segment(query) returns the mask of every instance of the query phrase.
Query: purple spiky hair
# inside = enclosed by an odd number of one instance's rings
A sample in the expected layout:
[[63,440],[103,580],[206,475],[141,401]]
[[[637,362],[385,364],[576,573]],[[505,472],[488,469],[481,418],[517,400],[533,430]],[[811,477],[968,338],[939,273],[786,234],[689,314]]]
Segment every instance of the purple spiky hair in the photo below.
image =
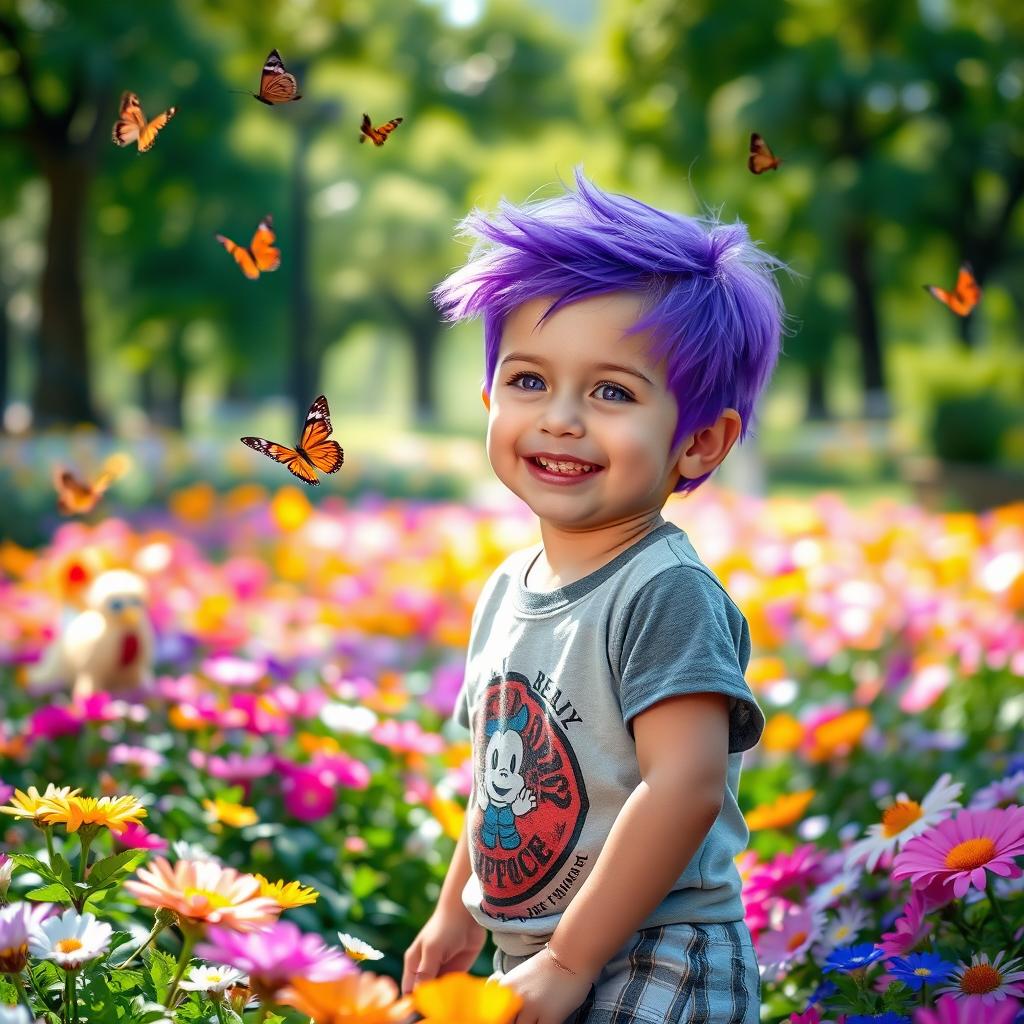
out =
[[[503,199],[493,219],[475,208],[458,224],[457,235],[477,239],[466,265],[448,276],[431,294],[447,321],[483,316],[486,390],[491,390],[504,321],[516,306],[540,296],[557,296],[542,320],[570,302],[619,290],[640,293],[644,312],[628,334],[651,329],[651,358],[656,364],[666,357],[666,383],[680,410],[669,450],[690,434],[714,423],[725,409],[734,408],[742,418],[741,440],[749,433],[758,397],[770,378],[780,354],[784,309],[774,273],[785,265],[755,245],[742,221],[731,224],[659,210],[631,197],[603,192],[575,168],[576,191],[516,207]],[[692,479],[681,478],[674,491],[694,491],[710,474]]]

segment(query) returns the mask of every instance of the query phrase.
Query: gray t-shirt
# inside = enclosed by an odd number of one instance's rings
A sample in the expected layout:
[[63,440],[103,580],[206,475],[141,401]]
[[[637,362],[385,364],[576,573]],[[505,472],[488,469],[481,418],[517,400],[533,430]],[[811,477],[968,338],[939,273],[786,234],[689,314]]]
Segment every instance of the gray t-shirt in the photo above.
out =
[[594,865],[620,809],[641,780],[631,725],[632,717],[668,696],[716,690],[730,697],[728,773],[722,809],[705,840],[668,895],[642,925],[738,921],[745,916],[734,857],[744,849],[750,836],[737,802],[742,754],[759,741],[765,720],[743,676],[751,652],[747,621],[678,526],[666,522],[588,576],[552,592],[530,591],[523,586],[527,571],[542,551],[542,544],[513,553],[488,577],[473,612],[464,681],[453,717],[471,731],[475,769],[468,811],[469,845],[473,871],[462,898],[473,917],[492,932],[496,945],[510,956],[528,955],[541,948]]

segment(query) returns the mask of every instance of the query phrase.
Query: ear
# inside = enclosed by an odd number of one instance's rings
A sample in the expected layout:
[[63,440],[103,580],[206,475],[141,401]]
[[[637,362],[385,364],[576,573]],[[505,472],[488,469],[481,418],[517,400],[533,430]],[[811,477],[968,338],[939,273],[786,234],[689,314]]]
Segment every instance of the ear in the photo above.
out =
[[702,477],[717,467],[725,458],[733,445],[738,440],[743,422],[736,410],[729,408],[724,410],[716,422],[710,426],[700,429],[681,443],[680,453],[675,466],[682,477],[689,479]]
[[481,390],[481,397],[484,405],[489,413],[490,404],[489,395],[485,384]]

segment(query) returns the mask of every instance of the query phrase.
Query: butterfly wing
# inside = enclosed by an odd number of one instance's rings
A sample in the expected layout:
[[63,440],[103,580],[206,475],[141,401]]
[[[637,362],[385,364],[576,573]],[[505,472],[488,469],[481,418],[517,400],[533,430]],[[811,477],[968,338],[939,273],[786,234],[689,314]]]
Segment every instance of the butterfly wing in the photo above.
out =
[[340,469],[343,462],[343,451],[337,442],[329,439],[332,429],[328,405],[325,396],[321,395],[314,401],[309,410],[302,431],[299,448],[309,461],[320,471],[327,474],[333,473]]
[[158,134],[173,116],[177,113],[177,108],[172,106],[150,121],[142,129],[138,138],[138,148],[140,152],[146,152],[152,147],[156,140]]
[[373,127],[368,115],[364,114],[361,128],[360,143],[367,137],[377,146],[382,146],[390,134],[405,119],[401,117],[395,118],[375,128]]
[[123,147],[141,138],[141,134],[146,127],[146,121],[137,95],[127,91],[122,94],[119,112],[119,116],[113,127],[112,136],[113,142],[119,146]]
[[256,98],[269,105],[301,99],[295,77],[287,72],[277,50],[273,49],[268,56],[262,71],[259,90]]
[[94,508],[103,492],[99,491],[80,480],[70,470],[57,466],[53,472],[53,481],[57,496],[57,506],[60,513],[66,515],[86,514]]
[[253,254],[246,248],[237,244],[225,236],[219,234],[215,237],[232,256],[245,276],[253,281],[259,277],[260,272]]
[[935,298],[944,304],[953,312],[962,317],[968,316],[977,304],[981,296],[981,289],[975,278],[970,264],[965,262],[960,266],[956,285],[954,291],[950,292],[936,286],[925,285],[925,289]]
[[283,465],[294,475],[308,484],[316,486],[319,482],[313,469],[303,458],[299,452],[286,446],[257,437],[242,437],[241,442]]
[[750,143],[750,154],[748,158],[748,168],[752,173],[761,174],[768,170],[776,170],[782,161],[776,158],[762,137],[756,132],[751,134]]
[[281,260],[280,255],[280,250],[273,245],[276,237],[272,229],[272,217],[268,214],[259,224],[251,242],[249,249],[258,271],[265,272],[273,271],[279,268]]

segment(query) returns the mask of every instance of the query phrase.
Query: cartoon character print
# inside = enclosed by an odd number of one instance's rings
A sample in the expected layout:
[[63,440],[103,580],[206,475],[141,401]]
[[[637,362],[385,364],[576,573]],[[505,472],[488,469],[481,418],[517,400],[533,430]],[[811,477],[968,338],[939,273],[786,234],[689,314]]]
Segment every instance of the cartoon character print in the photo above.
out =
[[485,726],[485,735],[489,737],[484,760],[482,785],[477,787],[477,801],[483,813],[481,840],[488,849],[494,849],[499,842],[502,849],[511,850],[517,849],[523,841],[514,821],[537,807],[537,794],[528,788],[523,775],[524,753],[522,733],[528,722],[528,710],[524,704],[512,718],[489,718]]

